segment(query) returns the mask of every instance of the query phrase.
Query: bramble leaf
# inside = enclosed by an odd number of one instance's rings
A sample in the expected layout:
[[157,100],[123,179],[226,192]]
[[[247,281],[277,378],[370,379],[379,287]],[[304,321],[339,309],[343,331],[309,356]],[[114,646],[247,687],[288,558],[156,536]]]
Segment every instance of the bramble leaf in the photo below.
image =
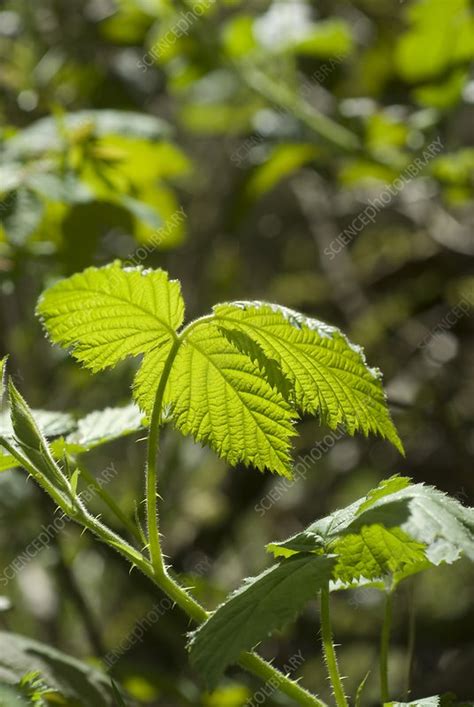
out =
[[350,343],[338,329],[289,309],[277,305],[259,302],[236,302],[214,306],[215,318],[223,328],[237,329],[245,333],[258,344],[269,358],[276,360],[285,376],[294,384],[296,407],[306,413],[319,414],[323,422],[334,429],[343,424],[349,434],[360,431],[366,435],[376,433],[392,442],[399,450],[403,451],[400,440],[388,412],[380,372],[367,366],[362,349]]
[[165,272],[122,267],[118,262],[103,268],[90,268],[54,285],[40,299],[37,310],[52,341],[72,350],[73,355],[93,371],[99,371],[129,356],[144,355],[134,382],[134,396],[143,412],[150,417],[160,389],[161,422],[165,416],[184,434],[191,434],[198,441],[211,446],[221,457],[234,464],[239,462],[291,476],[291,439],[294,434],[294,423],[301,411],[315,413],[331,426],[344,425],[348,432],[376,432],[389,439],[401,450],[401,444],[388,412],[379,373],[367,367],[361,349],[352,345],[338,330],[282,307],[258,303],[232,303],[217,305],[212,314],[195,321],[182,330],[184,307],[178,282],[170,281]]
[[291,439],[295,433],[293,425],[294,413],[279,391],[274,389],[251,360],[224,337],[212,322],[202,322],[192,330],[177,354],[167,389],[167,401],[171,406],[171,419],[178,430],[185,434],[192,434],[197,441],[208,444],[221,456],[234,465],[240,462],[250,464],[263,471],[266,467],[286,476],[291,476]]
[[249,579],[218,608],[208,620],[193,633],[189,644],[191,664],[196,668],[210,687],[214,687],[220,676],[227,666],[237,661],[241,652],[251,649],[273,631],[283,627],[300,613],[308,601],[315,598],[320,589],[327,584],[330,578],[334,562],[334,558],[311,555],[302,555],[288,560],[284,560],[256,577]]
[[124,269],[117,263],[101,268],[92,267],[59,282],[46,291],[40,298],[37,310],[52,341],[72,350],[72,354],[94,372],[110,367],[127,357],[146,353],[175,337],[175,331],[182,323],[184,315],[184,306],[178,281],[169,281],[167,274],[162,270],[149,271],[136,268]]

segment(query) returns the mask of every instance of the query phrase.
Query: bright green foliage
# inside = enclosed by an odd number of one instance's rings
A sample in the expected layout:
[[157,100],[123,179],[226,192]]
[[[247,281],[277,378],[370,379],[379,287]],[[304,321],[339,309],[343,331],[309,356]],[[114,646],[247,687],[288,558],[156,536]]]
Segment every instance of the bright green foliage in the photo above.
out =
[[312,524],[306,530],[283,542],[270,544],[267,548],[277,556],[291,556],[298,553],[311,551],[333,553],[338,556],[333,579],[349,585],[358,580],[373,580],[391,576],[396,583],[409,574],[442,562],[451,563],[463,555],[474,561],[474,509],[465,507],[457,501],[432,487],[421,484],[411,485],[406,477],[395,476],[385,481],[359,501]]
[[40,299],[37,310],[54,342],[66,347],[72,347],[72,354],[94,372],[114,365],[128,356],[146,353],[173,338],[175,329],[181,325],[184,315],[184,304],[181,297],[179,284],[175,281],[170,281],[163,271],[150,271],[135,269],[122,269],[117,262],[103,269],[92,268],[57,283]]
[[334,562],[333,558],[303,555],[281,562],[254,578],[249,579],[193,634],[190,643],[190,661],[210,687],[214,686],[227,665],[236,662],[241,652],[252,648],[271,632],[284,626],[298,615],[309,600],[315,598],[322,587],[328,584]]
[[295,311],[274,305],[256,302],[243,302],[219,305],[214,308],[216,318],[224,326],[232,326],[246,333],[260,345],[267,356],[277,361],[286,377],[293,383],[296,406],[304,412],[320,415],[323,422],[334,429],[341,423],[350,435],[359,430],[366,435],[375,433],[387,438],[401,450],[401,443],[389,415],[381,382],[380,372],[367,366],[362,350],[352,344],[336,329],[314,319],[308,318]]
[[[432,79],[452,66],[472,59],[474,49],[472,39],[472,25],[473,21],[469,0],[452,0],[448,3],[443,0],[420,0],[407,8],[407,13],[412,24],[411,30],[402,37],[397,48],[396,60],[398,71],[404,79],[414,82],[424,79]],[[450,33],[457,41],[446,42],[446,37]]]
[[241,461],[251,464],[262,471],[267,467],[285,475],[290,475],[291,461],[289,452],[291,438],[294,434],[292,409],[279,392],[273,388],[249,357],[235,348],[221,333],[213,322],[202,322],[190,332],[179,352],[168,385],[168,401],[172,404],[174,424],[184,434],[192,434],[200,441],[209,445],[233,465]]
[[401,444],[388,412],[379,372],[368,368],[361,349],[352,345],[338,330],[294,312],[277,306],[258,303],[231,303],[216,306],[212,314],[194,322],[179,332],[184,316],[184,306],[178,282],[168,280],[166,272],[122,268],[118,262],[100,269],[91,268],[55,285],[41,297],[37,311],[53,341],[72,350],[73,355],[94,372],[111,366],[128,356],[145,355],[134,383],[135,396],[142,410],[150,417],[159,389],[162,418],[166,410],[172,422],[183,434],[192,434],[197,441],[209,445],[232,464],[241,462],[289,476],[291,472],[291,439],[294,434],[293,424],[300,412],[317,414],[333,428],[342,423],[348,432],[379,433],[401,449]]
[[[41,118],[20,132],[8,133],[2,145],[4,158],[0,173],[0,194],[7,204],[0,225],[0,241],[4,235],[10,247],[21,247],[33,250],[38,240],[44,240],[62,252],[70,267],[77,266],[77,257],[85,264],[89,263],[103,234],[112,226],[123,232],[132,233],[139,242],[149,244],[154,248],[164,248],[177,245],[184,235],[185,218],[169,180],[186,177],[192,167],[180,149],[168,141],[172,131],[169,125],[154,116],[119,110],[87,110]],[[70,240],[80,241],[80,256]]]

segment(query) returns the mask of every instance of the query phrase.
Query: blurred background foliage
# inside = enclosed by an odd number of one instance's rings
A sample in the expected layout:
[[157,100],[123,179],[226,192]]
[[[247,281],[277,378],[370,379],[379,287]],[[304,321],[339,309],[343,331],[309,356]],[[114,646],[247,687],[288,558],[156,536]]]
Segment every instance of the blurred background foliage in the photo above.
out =
[[[266,567],[264,543],[300,530],[309,521],[357,498],[382,478],[398,471],[437,486],[473,506],[474,431],[473,226],[474,143],[473,16],[470,0],[199,0],[4,0],[0,4],[0,211],[1,354],[11,353],[10,369],[32,406],[49,410],[70,410],[76,415],[129,401],[130,364],[94,378],[45,341],[33,314],[37,295],[56,278],[116,259],[165,269],[182,280],[189,317],[204,313],[215,301],[240,298],[273,300],[338,325],[366,349],[369,362],[383,369],[393,414],[406,448],[406,460],[379,440],[329,439],[326,431],[303,419],[294,458],[304,456],[321,439],[321,458],[287,490],[278,479],[240,468],[230,470],[209,451],[166,431],[161,487],[166,551],[202,600],[214,607],[245,576]],[[142,577],[90,538],[69,526],[1,586],[1,627],[38,639],[94,664],[127,637],[160,597]],[[398,598],[392,663],[394,695],[404,697],[407,671],[412,673],[412,699],[453,689],[464,699],[473,697],[474,569],[463,563],[417,579]],[[235,670],[215,694],[207,695],[187,665],[183,636],[189,626],[179,611],[166,611],[116,662],[111,672],[141,705],[240,707],[259,686]],[[375,704],[380,598],[367,590],[335,596],[335,627],[343,671],[352,695],[367,671],[366,704]],[[19,470],[0,474],[0,565],[6,569],[51,520],[54,509]],[[109,486],[124,511],[131,516],[143,492],[144,445],[139,435],[89,453],[86,464],[98,474],[113,462],[118,472]],[[261,651],[281,666],[300,648],[306,661],[298,671],[307,686],[329,700],[318,643],[318,616],[313,605],[295,627],[266,641]],[[387,192],[389,201],[361,228],[360,213]],[[435,140],[442,148],[428,159],[420,157]],[[275,693],[267,697],[267,705],[290,704]]]

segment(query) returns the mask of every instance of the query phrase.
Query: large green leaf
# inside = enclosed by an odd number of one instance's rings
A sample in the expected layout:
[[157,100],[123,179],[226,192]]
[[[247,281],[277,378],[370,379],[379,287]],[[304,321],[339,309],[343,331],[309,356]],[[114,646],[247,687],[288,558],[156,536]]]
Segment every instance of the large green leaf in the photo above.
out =
[[284,560],[256,577],[246,580],[243,586],[230,596],[197,631],[193,632],[190,644],[190,661],[209,686],[215,686],[220,676],[228,665],[237,662],[240,652],[251,649],[271,632],[283,627],[298,615],[310,599],[315,599],[320,589],[328,583],[335,559],[328,557],[317,557],[313,555],[302,555],[295,558]]
[[267,356],[276,360],[284,373],[294,385],[296,406],[305,412],[319,415],[332,429],[343,423],[349,435],[359,430],[366,434],[377,433],[391,441],[401,450],[401,443],[388,412],[379,370],[368,368],[361,348],[351,344],[339,330],[324,323],[304,316],[297,312],[276,305],[258,302],[239,302],[219,305],[214,308],[216,318],[222,327],[236,328],[244,332],[260,345]]
[[178,282],[169,280],[167,274],[162,270],[149,271],[136,268],[122,269],[118,262],[101,269],[92,267],[65,280],[59,282],[44,293],[38,304],[37,311],[53,341],[66,347],[71,347],[73,355],[94,372],[113,365],[126,357],[145,353],[174,337],[176,328],[181,325],[184,315],[184,306]]
[[213,322],[203,322],[192,331],[179,351],[168,383],[166,400],[171,404],[171,418],[176,427],[184,434],[192,434],[196,440],[208,444],[220,455],[234,465],[241,461],[262,470],[269,468],[283,475],[291,476],[291,438],[295,434],[293,424],[294,413],[280,392],[273,388],[257,366],[246,354],[241,352],[222,334]]
[[240,462],[291,476],[291,439],[294,434],[293,424],[301,412],[318,413],[332,428],[342,423],[352,435],[356,430],[381,433],[401,449],[401,445],[388,413],[379,373],[367,367],[361,350],[351,344],[338,330],[278,306],[255,303],[232,303],[217,306],[212,314],[195,321],[180,331],[185,309],[178,282],[170,281],[165,272],[121,267],[120,262],[101,268],[90,268],[54,285],[40,299],[37,310],[52,341],[72,350],[74,356],[95,372],[112,365],[128,356],[145,355],[134,382],[135,397],[142,410],[150,417],[159,389],[162,394],[162,422],[165,415],[184,434],[192,434],[196,440],[210,445],[219,455],[233,464]]

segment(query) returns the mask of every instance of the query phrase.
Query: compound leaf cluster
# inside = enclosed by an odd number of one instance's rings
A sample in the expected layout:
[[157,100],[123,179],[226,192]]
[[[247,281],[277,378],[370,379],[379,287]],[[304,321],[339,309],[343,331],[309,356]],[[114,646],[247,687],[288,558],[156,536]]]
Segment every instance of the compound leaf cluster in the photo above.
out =
[[210,446],[233,465],[239,462],[291,476],[291,440],[294,434],[294,423],[301,413],[312,413],[333,429],[342,424],[350,435],[358,431],[366,435],[376,433],[389,440],[402,452],[401,444],[389,414],[379,372],[367,366],[362,350],[352,344],[335,328],[282,307],[260,302],[236,302],[217,305],[211,314],[183,328],[184,304],[178,283],[169,279],[165,271],[123,267],[117,262],[103,268],[90,268],[52,286],[40,299],[37,310],[51,339],[71,351],[76,358],[94,372],[114,365],[128,356],[144,356],[133,385],[136,400],[145,414],[151,416],[161,382],[160,401],[177,429]]

